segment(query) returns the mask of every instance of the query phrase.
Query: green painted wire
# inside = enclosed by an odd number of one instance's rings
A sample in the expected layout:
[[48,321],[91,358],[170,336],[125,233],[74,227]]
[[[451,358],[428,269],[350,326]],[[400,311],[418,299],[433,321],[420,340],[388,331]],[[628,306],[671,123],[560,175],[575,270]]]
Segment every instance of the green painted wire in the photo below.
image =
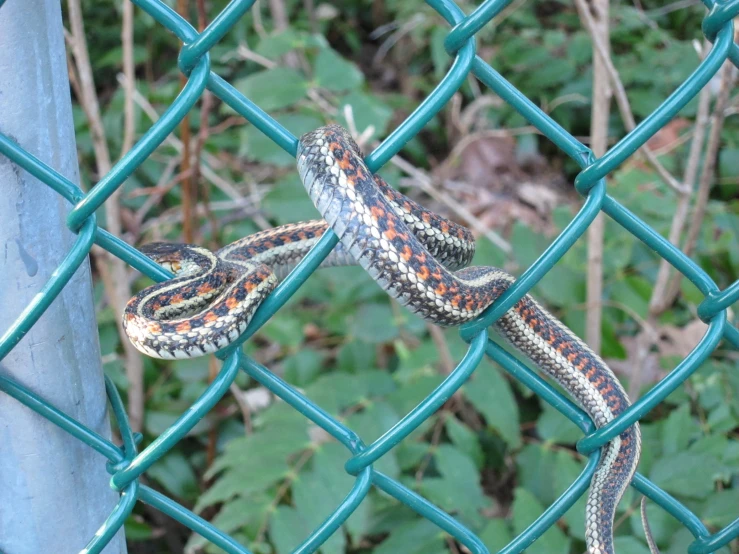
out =
[[[715,47],[695,72],[656,111],[598,161],[591,152],[476,55],[474,35],[510,4],[510,0],[486,0],[467,16],[450,0],[427,1],[452,27],[443,45],[454,60],[445,77],[417,108],[366,160],[371,170],[377,171],[436,115],[471,74],[508,103],[583,168],[575,184],[586,200],[579,213],[545,252],[479,320],[462,327],[461,334],[470,344],[467,354],[445,382],[381,438],[368,446],[353,432],[265,368],[241,353],[239,347],[275,314],[315,270],[338,242],[335,234],[329,231],[262,305],[236,345],[217,354],[224,362],[219,374],[202,395],[165,433],[138,454],[136,444],[142,436],[132,433],[119,395],[109,378],[105,386],[124,443],[121,449],[67,416],[24,387],[0,375],[0,389],[107,457],[112,487],[122,492],[118,505],[88,546],[87,552],[100,552],[122,525],[138,499],[148,503],[232,554],[251,554],[248,550],[206,521],[161,494],[138,484],[138,477],[165,454],[222,398],[240,368],[334,437],[348,449],[347,471],[358,478],[342,503],[294,552],[314,552],[341,526],[374,486],[415,510],[476,554],[488,554],[480,539],[449,515],[396,481],[374,470],[372,466],[435,411],[473,372],[485,354],[580,427],[585,435],[577,447],[591,457],[581,475],[539,518],[513,540],[501,553],[521,552],[554,524],[586,490],[599,457],[599,447],[644,415],[693,373],[723,338],[739,349],[739,330],[727,323],[726,310],[739,299],[739,281],[721,291],[704,271],[607,194],[604,179],[696,94],[727,58],[739,66],[739,47],[732,42],[732,20],[739,12],[739,0],[703,0],[709,10],[703,22],[703,31]],[[706,296],[697,313],[710,327],[698,346],[667,377],[612,423],[596,431],[588,416],[534,372],[486,337],[486,329],[536,284],[573,245],[601,210],[678,269]],[[96,243],[158,282],[172,275],[95,224],[94,213],[155,149],[190,110],[207,88],[292,156],[296,154],[297,138],[209,68],[208,52],[254,4],[254,0],[232,0],[201,34],[160,0],[132,0],[185,43],[178,59],[180,69],[190,78],[186,86],[164,115],[88,194],[0,134],[0,152],[72,203],[67,225],[79,235],[72,249],[37,297],[0,340],[0,359],[8,354],[52,302]],[[686,526],[697,540],[689,547],[689,554],[708,554],[739,536],[739,519],[712,535],[691,511],[639,474],[632,485]]]

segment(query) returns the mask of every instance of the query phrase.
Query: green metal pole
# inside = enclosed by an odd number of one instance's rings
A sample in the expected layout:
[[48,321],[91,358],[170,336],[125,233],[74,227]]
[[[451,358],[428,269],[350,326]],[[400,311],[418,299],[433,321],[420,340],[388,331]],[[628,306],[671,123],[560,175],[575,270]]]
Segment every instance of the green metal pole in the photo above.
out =
[[[15,334],[16,345],[0,362],[0,375],[21,384],[107,439],[111,437],[93,301],[90,268],[86,258],[53,302],[51,294],[39,294],[70,254],[80,249],[79,238],[66,228],[66,218],[72,206],[57,193],[0,154],[0,274],[4,282],[0,290],[0,335]],[[116,505],[119,496],[109,488],[105,457],[9,396],[0,391],[0,552],[11,554],[76,554],[84,548]],[[0,132],[75,183],[79,178],[60,3],[56,0],[9,0],[0,6]],[[13,325],[18,317],[33,303],[44,312],[30,330]],[[105,554],[123,554],[127,551],[122,531],[106,547]]]

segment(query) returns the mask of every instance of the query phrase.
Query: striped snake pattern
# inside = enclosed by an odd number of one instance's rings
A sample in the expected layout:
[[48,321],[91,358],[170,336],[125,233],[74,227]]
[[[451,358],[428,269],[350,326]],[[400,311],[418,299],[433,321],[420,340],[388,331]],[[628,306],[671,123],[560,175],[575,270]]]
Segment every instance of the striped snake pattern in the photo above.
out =
[[[360,265],[392,297],[425,320],[444,326],[455,326],[475,319],[515,281],[512,275],[493,267],[467,267],[474,255],[474,237],[464,228],[427,210],[396,191],[367,169],[360,151],[345,129],[332,124],[300,137],[297,166],[303,185],[324,220],[286,225],[247,236],[214,253],[194,245],[155,243],[145,246],[141,251],[176,274],[174,279],[146,288],[129,301],[122,318],[126,332],[135,347],[149,356],[166,359],[198,357],[226,347],[244,331],[256,308],[330,227],[341,241],[321,266]],[[496,330],[539,368],[565,388],[599,427],[606,425],[631,405],[623,388],[608,366],[565,326],[527,294],[495,323]],[[605,445],[588,494],[586,513],[586,541],[589,554],[613,554],[613,521],[617,505],[633,477],[640,455],[640,433],[637,423]]]

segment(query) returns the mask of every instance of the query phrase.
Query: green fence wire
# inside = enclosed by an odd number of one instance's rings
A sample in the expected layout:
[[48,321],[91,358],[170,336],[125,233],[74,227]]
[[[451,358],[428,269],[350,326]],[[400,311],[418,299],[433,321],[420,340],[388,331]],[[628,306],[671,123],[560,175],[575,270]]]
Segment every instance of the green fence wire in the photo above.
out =
[[[599,448],[649,412],[696,371],[723,339],[739,350],[739,330],[727,321],[727,309],[739,299],[739,280],[722,291],[699,266],[606,193],[605,177],[628,158],[697,95],[727,59],[739,68],[739,46],[733,42],[733,18],[739,16],[739,0],[702,0],[709,11],[702,23],[703,32],[713,47],[689,78],[656,110],[598,160],[593,153],[537,107],[476,54],[474,35],[509,4],[512,0],[486,0],[467,17],[451,0],[426,1],[452,27],[443,45],[454,60],[447,74],[416,110],[365,159],[371,171],[377,171],[438,113],[471,73],[497,94],[583,168],[574,183],[585,202],[578,214],[531,267],[479,319],[460,328],[469,349],[457,367],[435,391],[373,444],[365,445],[358,435],[241,351],[239,346],[256,332],[296,292],[338,242],[334,233],[328,230],[314,248],[264,302],[237,344],[217,355],[224,362],[217,377],[194,405],[141,453],[136,447],[141,438],[132,432],[120,397],[109,379],[105,387],[123,441],[122,447],[111,443],[68,416],[26,388],[0,375],[0,389],[107,457],[112,487],[120,493],[119,503],[86,548],[89,553],[99,553],[116,534],[139,499],[170,516],[229,553],[249,554],[249,550],[192,512],[157,491],[140,484],[138,478],[172,448],[220,400],[241,369],[343,444],[351,455],[344,468],[356,479],[352,489],[333,513],[296,548],[295,553],[315,552],[346,520],[375,486],[410,507],[476,554],[489,553],[479,538],[450,516],[403,485],[373,468],[373,464],[405,438],[461,387],[486,354],[581,428],[584,434],[577,447],[590,460],[580,476],[541,516],[500,552],[507,554],[522,552],[560,518],[587,489],[599,458]],[[556,264],[602,210],[682,273],[705,295],[697,313],[709,328],[692,352],[646,395],[610,424],[597,430],[588,416],[531,370],[487,338],[487,328],[518,301]],[[74,246],[41,291],[0,340],[0,361],[20,341],[63,289],[95,243],[157,281],[173,277],[126,243],[97,226],[95,213],[182,120],[207,88],[287,152],[295,156],[298,139],[210,69],[209,51],[253,5],[255,0],[232,0],[201,34],[160,0],[132,0],[184,43],[177,64],[189,79],[176,100],[138,142],[86,195],[74,184],[0,133],[0,153],[59,193],[73,205],[66,224],[79,236]],[[632,485],[683,524],[696,539],[688,546],[688,554],[710,554],[739,536],[739,517],[712,535],[694,513],[638,473]]]

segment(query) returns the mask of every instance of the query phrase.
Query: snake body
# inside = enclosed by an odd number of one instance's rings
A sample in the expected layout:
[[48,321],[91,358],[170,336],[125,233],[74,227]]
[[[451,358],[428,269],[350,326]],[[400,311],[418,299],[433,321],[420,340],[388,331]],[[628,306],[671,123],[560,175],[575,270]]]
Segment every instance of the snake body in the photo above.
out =
[[[124,326],[134,346],[148,355],[161,358],[182,358],[202,355],[223,348],[243,332],[257,306],[330,227],[341,241],[322,265],[361,265],[389,295],[425,320],[444,326],[459,325],[476,318],[514,282],[512,275],[493,267],[467,267],[474,255],[474,240],[467,229],[428,211],[396,191],[368,170],[356,145],[344,128],[331,124],[300,137],[297,163],[302,182],[324,220],[281,226],[240,239],[213,254],[197,246],[156,243],[145,247],[144,253],[176,274],[175,279],[147,288],[129,301],[124,314]],[[626,393],[607,365],[565,326],[527,295],[494,324],[503,337],[567,390],[601,428],[630,406]],[[640,432],[636,423],[603,447],[599,464],[591,482],[586,511],[586,541],[589,554],[613,554],[613,521],[617,505],[635,473],[640,453]]]

